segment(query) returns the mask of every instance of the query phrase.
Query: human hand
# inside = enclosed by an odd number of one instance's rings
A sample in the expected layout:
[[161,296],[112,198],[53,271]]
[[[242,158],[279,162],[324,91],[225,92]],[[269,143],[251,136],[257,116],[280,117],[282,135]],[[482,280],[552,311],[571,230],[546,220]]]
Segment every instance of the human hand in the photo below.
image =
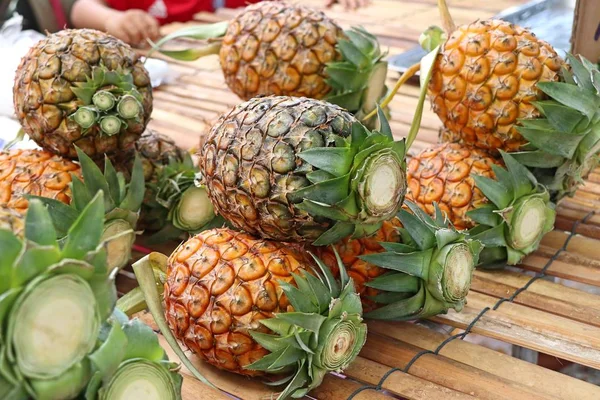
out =
[[149,14],[141,10],[133,9],[120,12],[118,16],[107,21],[105,28],[108,33],[116,37],[133,46],[146,46],[146,39],[155,40],[159,37],[159,25],[157,20]]
[[342,4],[346,10],[355,10],[359,8],[365,7],[371,4],[371,0],[325,0],[325,7],[328,8],[335,4]]

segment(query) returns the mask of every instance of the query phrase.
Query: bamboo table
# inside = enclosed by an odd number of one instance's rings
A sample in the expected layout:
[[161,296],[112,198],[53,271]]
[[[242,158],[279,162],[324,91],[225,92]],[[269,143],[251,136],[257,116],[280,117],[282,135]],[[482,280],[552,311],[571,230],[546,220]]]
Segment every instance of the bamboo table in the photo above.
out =
[[[452,312],[433,318],[434,322],[454,327],[454,336],[430,329],[422,324],[370,322],[368,340],[356,362],[341,376],[331,374],[310,396],[319,399],[387,399],[394,398],[425,399],[600,399],[600,387],[462,339],[476,334],[592,368],[600,369],[600,215],[594,214],[600,205],[600,170],[595,170],[575,197],[566,199],[559,205],[555,230],[545,237],[539,250],[525,259],[519,268],[496,272],[476,271],[466,307],[461,313]],[[196,146],[218,115],[241,101],[225,86],[216,56],[212,56],[192,63],[169,62],[174,78],[155,91],[154,110],[150,127],[173,138],[184,147]],[[415,45],[422,29],[439,21],[435,0],[417,0],[405,1],[375,0],[373,6],[356,13],[343,11],[337,6],[327,12],[345,27],[359,24],[378,35],[383,45],[389,47],[390,54],[396,54]],[[244,378],[214,368],[189,354],[205,376],[226,393],[245,399],[269,398],[273,392],[258,381]],[[464,23],[490,16],[511,6],[521,4],[522,0],[483,1],[457,0],[449,2],[455,22]],[[408,131],[418,94],[418,87],[405,85],[391,104],[391,127],[399,138]],[[229,397],[198,382],[184,370],[184,400],[224,399]],[[421,129],[412,151],[417,151],[435,142],[440,124],[437,116],[426,107]],[[195,17],[198,22],[213,22],[232,17],[236,10],[222,10],[215,14],[200,13]],[[130,270],[123,270],[118,278],[119,292],[124,293],[137,285]],[[152,317],[145,312],[139,315],[153,327]],[[307,0],[308,5],[320,7],[322,0]],[[159,249],[168,253],[175,247],[173,243]],[[165,33],[180,28],[179,24],[165,27]],[[398,74],[390,72],[389,79],[391,87]],[[169,351],[172,360],[177,358]]]

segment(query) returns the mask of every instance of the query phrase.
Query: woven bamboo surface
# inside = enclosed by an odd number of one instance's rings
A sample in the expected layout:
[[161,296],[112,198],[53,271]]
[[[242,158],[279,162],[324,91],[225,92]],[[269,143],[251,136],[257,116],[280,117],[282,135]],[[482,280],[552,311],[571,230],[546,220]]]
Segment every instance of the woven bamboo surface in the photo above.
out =
[[[495,272],[476,271],[466,309],[436,317],[432,321],[452,326],[454,337],[426,327],[422,324],[370,322],[368,340],[358,359],[346,372],[346,377],[329,375],[321,386],[309,395],[318,399],[394,399],[600,399],[600,387],[462,339],[465,331],[497,340],[541,353],[585,366],[600,369],[600,215],[594,214],[600,205],[600,170],[595,170],[575,197],[564,200],[558,207],[556,229],[545,237],[539,250],[515,269]],[[212,56],[193,63],[170,62],[172,79],[155,91],[155,106],[150,127],[173,138],[184,147],[194,147],[220,113],[237,104],[240,100],[226,88],[216,56]],[[356,12],[346,12],[337,6],[327,12],[345,27],[359,23],[378,35],[392,55],[414,46],[421,30],[439,21],[435,0],[392,1],[375,0],[372,7]],[[251,380],[215,369],[189,354],[202,373],[223,391],[242,399],[270,398],[272,391],[257,380]],[[455,22],[462,23],[489,17],[506,8],[524,3],[520,0],[469,1],[458,0],[449,2]],[[402,88],[391,104],[391,127],[399,138],[407,132],[417,100],[418,87],[409,85]],[[198,382],[184,370],[184,400],[231,398]],[[436,141],[440,121],[426,106],[421,130],[412,150],[417,151]],[[223,9],[216,14],[200,14],[195,18],[202,23],[230,18],[236,11]],[[136,285],[133,274],[125,269],[118,278],[120,292],[125,293]],[[175,242],[156,249],[168,253],[174,248]],[[322,0],[305,0],[304,4],[319,7]],[[143,312],[140,316],[149,324],[154,325],[150,315]],[[388,83],[392,86],[398,74],[390,72]],[[165,33],[182,26],[165,26]]]

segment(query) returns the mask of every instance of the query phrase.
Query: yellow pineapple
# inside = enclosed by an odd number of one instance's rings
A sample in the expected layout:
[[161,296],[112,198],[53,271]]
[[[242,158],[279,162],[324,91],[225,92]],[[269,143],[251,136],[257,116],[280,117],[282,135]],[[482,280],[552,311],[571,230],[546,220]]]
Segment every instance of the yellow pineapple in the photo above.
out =
[[599,163],[600,137],[597,133],[600,119],[600,84],[597,77],[600,73],[597,65],[582,57],[578,58],[568,53],[564,61],[549,44],[539,39],[529,30],[501,20],[484,20],[455,28],[444,0],[438,0],[446,32],[446,39],[437,33],[439,39],[434,39],[434,27],[423,38],[422,44],[429,48],[441,44],[441,52],[437,57],[431,81],[428,86],[432,107],[444,124],[440,137],[442,142],[461,142],[487,151],[497,157],[500,151],[515,152],[514,157],[531,171],[539,182],[549,188],[552,200],[557,201],[567,195],[573,195],[587,174]]
[[[366,325],[362,321],[362,308],[352,280],[344,273],[337,282],[327,267],[318,268],[308,260],[308,254],[286,243],[262,240],[230,229],[223,228],[204,231],[183,243],[168,257],[153,252],[132,266],[149,307],[162,332],[170,339],[172,335],[209,363],[225,370],[248,376],[271,374],[289,374],[291,379],[278,398],[300,397],[320,384],[328,371],[343,371],[355,358],[366,341]],[[163,294],[165,309],[161,309],[152,267],[165,274]]]
[[[226,83],[232,91],[245,101],[258,95],[278,95],[324,99],[346,109],[361,119],[376,108],[376,104],[386,92],[387,62],[382,60],[385,54],[381,51],[377,38],[359,27],[344,31],[322,12],[297,4],[291,4],[281,1],[268,1],[250,5],[230,21],[184,29],[169,35],[157,43],[157,48],[166,55],[183,60],[193,60],[208,54],[218,54]],[[176,51],[159,49],[168,41],[182,37],[208,39],[208,43],[202,48]],[[374,124],[377,120],[370,118],[368,124]]]

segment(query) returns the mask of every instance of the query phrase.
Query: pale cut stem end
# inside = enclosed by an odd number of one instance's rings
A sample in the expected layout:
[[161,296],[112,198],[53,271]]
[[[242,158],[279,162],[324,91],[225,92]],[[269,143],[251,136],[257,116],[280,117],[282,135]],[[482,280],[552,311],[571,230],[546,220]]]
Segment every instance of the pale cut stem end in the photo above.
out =
[[442,21],[442,24],[444,28],[448,37],[450,37],[451,33],[456,30],[456,26],[451,16],[449,9],[447,5],[446,0],[438,0],[438,7]]
[[131,226],[127,221],[121,219],[117,219],[106,223],[101,240],[106,242],[107,256],[107,264],[110,271],[123,268],[127,263],[131,257],[131,249],[135,240],[135,233]]
[[117,106],[117,110],[120,116],[125,119],[133,119],[139,116],[142,108],[139,102],[134,96],[130,95],[124,95],[120,100]]
[[444,268],[444,283],[447,300],[451,299],[455,302],[462,300],[466,297],[470,289],[472,276],[475,265],[474,258],[472,253],[468,246],[461,244],[453,247],[448,254]]
[[522,250],[528,248],[539,240],[543,234],[546,223],[546,204],[541,198],[533,198],[523,202],[515,211],[511,219],[510,229],[509,233],[511,245],[515,250]]
[[97,121],[97,116],[98,118],[97,112],[87,107],[79,107],[73,116],[74,121],[83,129],[88,129],[92,127]]
[[375,154],[376,159],[369,164],[366,168],[363,181],[359,183],[359,193],[363,199],[363,203],[368,214],[374,217],[388,219],[394,216],[399,209],[403,201],[407,186],[406,177],[402,166],[399,160],[394,156],[390,154],[379,157]]
[[[401,76],[396,83],[394,87],[390,92],[384,99],[380,105],[382,109],[389,105],[393,98],[397,93],[403,84],[407,82],[411,78],[419,71],[421,64],[417,63],[407,69]],[[371,118],[376,115],[378,109],[374,109],[361,120],[364,122],[366,122]]]
[[101,118],[99,124],[102,131],[107,135],[111,136],[119,133],[122,123],[120,119],[115,116],[110,115]]
[[337,371],[343,369],[350,361],[355,351],[357,337],[356,332],[351,322],[341,322],[336,328],[329,337],[324,345],[323,355],[325,366],[329,371]]
[[104,111],[108,111],[114,107],[116,100],[115,96],[111,93],[105,90],[96,92],[93,96],[92,102],[99,110]]

